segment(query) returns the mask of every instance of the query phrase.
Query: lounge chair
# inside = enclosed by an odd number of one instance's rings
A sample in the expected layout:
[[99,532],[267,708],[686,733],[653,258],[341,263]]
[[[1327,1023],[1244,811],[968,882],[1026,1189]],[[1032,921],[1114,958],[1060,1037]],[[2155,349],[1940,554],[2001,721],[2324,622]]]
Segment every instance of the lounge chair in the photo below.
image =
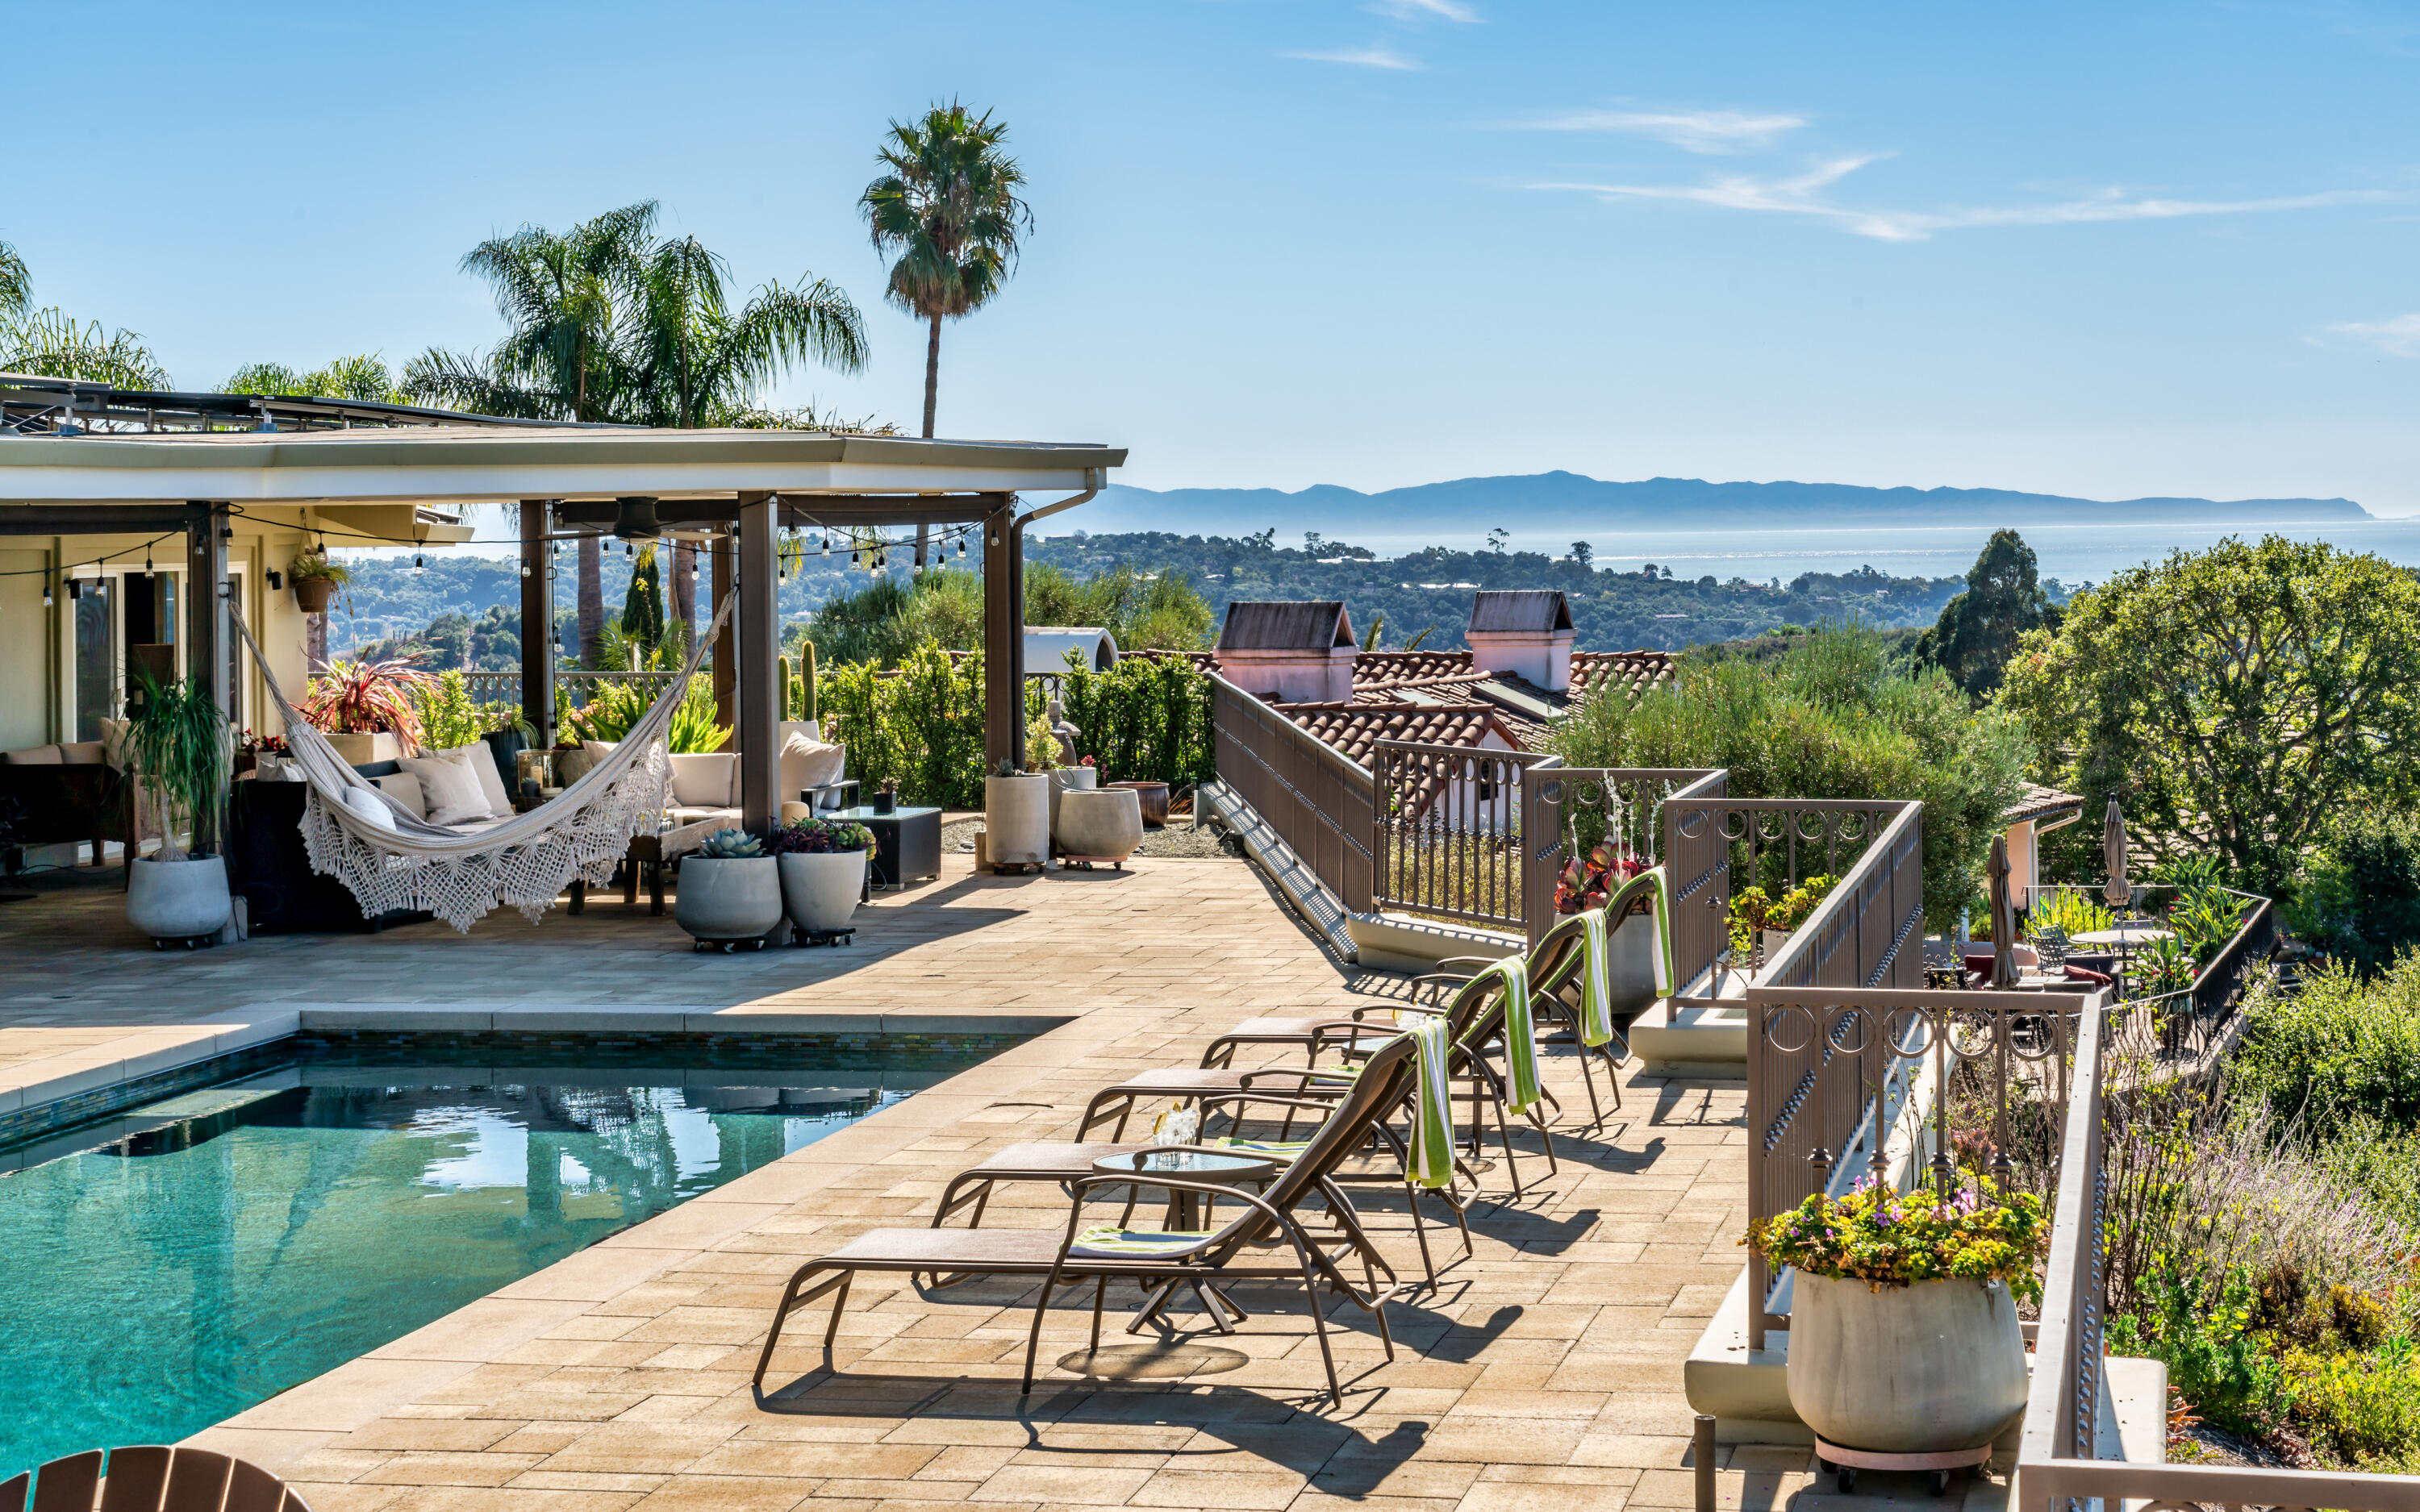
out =
[[205,1449],[138,1444],[107,1451],[106,1478],[102,1478],[104,1451],[93,1450],[55,1459],[0,1484],[0,1512],[27,1512],[30,1490],[30,1512],[94,1512],[98,1493],[98,1512],[310,1512],[302,1498],[274,1475],[254,1464]]
[[[1376,1286],[1373,1251],[1332,1172],[1368,1139],[1372,1124],[1413,1094],[1417,1072],[1416,1036],[1405,1033],[1374,1053],[1303,1149],[1261,1194],[1174,1176],[1087,1175],[1070,1182],[1074,1197],[1064,1231],[936,1228],[872,1230],[799,1269],[784,1287],[751,1383],[758,1393],[789,1315],[827,1295],[835,1296],[823,1344],[829,1357],[853,1277],[861,1271],[1028,1276],[1043,1281],[1029,1342],[1022,1391],[1031,1393],[1043,1322],[1052,1292],[1069,1281],[1094,1281],[1092,1341],[1096,1351],[1108,1284],[1120,1277],[1168,1288],[1249,1280],[1300,1281],[1307,1289],[1333,1401],[1342,1399],[1317,1292],[1322,1280],[1374,1317],[1389,1360],[1394,1349],[1382,1307],[1399,1288]],[[1216,1229],[1151,1233],[1084,1227],[1084,1197],[1096,1189],[1140,1185],[1239,1203],[1239,1214]],[[1338,1222],[1344,1240],[1340,1254],[1361,1260],[1370,1290],[1359,1290],[1296,1217],[1296,1208],[1316,1194]],[[1291,1250],[1291,1262],[1258,1252]]]

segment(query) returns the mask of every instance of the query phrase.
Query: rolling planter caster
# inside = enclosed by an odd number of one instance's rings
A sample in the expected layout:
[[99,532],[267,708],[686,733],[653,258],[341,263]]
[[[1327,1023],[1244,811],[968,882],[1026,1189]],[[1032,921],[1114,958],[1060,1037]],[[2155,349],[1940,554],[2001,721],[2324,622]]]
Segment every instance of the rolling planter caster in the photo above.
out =
[[1819,1469],[1835,1474],[1838,1491],[1844,1495],[1854,1493],[1860,1470],[1928,1473],[1931,1495],[1939,1496],[1947,1492],[1953,1472],[1989,1463],[1993,1451],[1990,1443],[1973,1448],[1905,1453],[1891,1453],[1846,1448],[1830,1443],[1819,1436],[1815,1443]]
[[1125,857],[1121,856],[1065,855],[1062,858],[1063,868],[1091,870],[1099,865],[1105,865],[1123,872]]

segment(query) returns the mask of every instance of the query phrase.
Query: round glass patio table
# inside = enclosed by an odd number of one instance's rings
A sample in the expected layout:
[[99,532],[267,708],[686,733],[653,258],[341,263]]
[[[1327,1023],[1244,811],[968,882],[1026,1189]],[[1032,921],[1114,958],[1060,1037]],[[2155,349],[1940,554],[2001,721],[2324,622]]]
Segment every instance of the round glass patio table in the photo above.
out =
[[[1217,1151],[1193,1147],[1140,1149],[1099,1158],[1092,1165],[1097,1175],[1135,1178],[1136,1187],[1151,1186],[1154,1176],[1228,1186],[1262,1185],[1274,1178],[1280,1163],[1272,1158]],[[1195,1278],[1188,1286],[1220,1334],[1233,1334],[1233,1324],[1249,1317],[1224,1290],[1203,1278]],[[1171,1188],[1163,1226],[1168,1230],[1195,1230],[1204,1227],[1202,1194],[1186,1188]],[[1126,1327],[1127,1334],[1137,1334],[1168,1304],[1184,1283],[1171,1279],[1153,1289]]]
[[2070,943],[2079,945],[2115,947],[2126,949],[2158,939],[2174,937],[2174,931],[2149,924],[2127,924],[2105,930],[2082,933],[2070,936]]

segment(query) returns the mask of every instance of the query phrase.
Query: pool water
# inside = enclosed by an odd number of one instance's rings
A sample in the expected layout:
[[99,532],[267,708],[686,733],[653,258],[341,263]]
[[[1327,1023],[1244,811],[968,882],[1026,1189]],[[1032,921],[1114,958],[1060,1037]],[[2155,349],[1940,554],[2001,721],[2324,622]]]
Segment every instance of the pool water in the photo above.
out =
[[56,1456],[102,1445],[175,1442],[381,1345],[582,1248],[817,1140],[983,1057],[972,1053],[889,1067],[853,1056],[849,1069],[750,1065],[746,1070],[367,1066],[320,1058],[141,1108],[87,1135],[110,1141],[0,1177],[0,1373],[13,1402],[0,1416],[0,1479]]

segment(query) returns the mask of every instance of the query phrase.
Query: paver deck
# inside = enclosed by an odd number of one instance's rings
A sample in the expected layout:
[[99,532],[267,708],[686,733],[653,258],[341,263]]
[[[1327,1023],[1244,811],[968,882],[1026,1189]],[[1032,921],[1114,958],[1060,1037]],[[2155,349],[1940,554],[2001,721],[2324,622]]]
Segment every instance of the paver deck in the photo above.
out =
[[[583,918],[491,919],[464,939],[431,925],[376,936],[262,937],[221,952],[168,956],[135,949],[113,891],[77,888],[0,910],[0,948],[16,964],[0,988],[0,1057],[90,1048],[93,1034],[149,1032],[251,1003],[667,1004],[742,1019],[778,1012],[1064,1015],[1065,1023],[981,1066],[285,1394],[199,1437],[294,1478],[318,1512],[831,1512],[942,1506],[1450,1509],[1679,1507],[1693,1497],[1681,1362],[1739,1269],[1745,1179],[1741,1088],[1630,1077],[1624,1108],[1590,1131],[1574,1059],[1550,1055],[1546,1080],[1564,1101],[1557,1175],[1526,1145],[1527,1195],[1512,1198],[1500,1163],[1489,1171],[1468,1258],[1436,1227],[1441,1283],[1389,1308],[1399,1358],[1387,1365],[1366,1314],[1328,1299],[1347,1399],[1330,1409],[1301,1290],[1246,1285],[1236,1296],[1255,1315],[1233,1336],[1110,1337],[1124,1356],[1086,1360],[1089,1292],[1050,1314],[1035,1394],[1017,1396],[1032,1292],[981,1281],[922,1295],[900,1277],[860,1277],[829,1364],[815,1313],[795,1319],[760,1404],[747,1381],[782,1281],[802,1261],[871,1227],[923,1224],[945,1180],[1007,1142],[1066,1136],[1090,1093],[1137,1068],[1193,1062],[1214,1034],[1250,1013],[1399,1000],[1404,979],[1334,963],[1240,862],[1146,860],[1128,872],[995,881],[951,856],[942,882],[862,909],[857,947],[725,957],[691,954],[675,925],[603,903]],[[1806,1450],[1725,1449],[1725,1506],[1813,1503]],[[1058,1228],[1065,1197],[1039,1185],[995,1196],[986,1226]],[[1419,1274],[1403,1199],[1378,1195],[1363,1204],[1400,1271]],[[1884,1505],[1889,1485],[1824,1504]]]

